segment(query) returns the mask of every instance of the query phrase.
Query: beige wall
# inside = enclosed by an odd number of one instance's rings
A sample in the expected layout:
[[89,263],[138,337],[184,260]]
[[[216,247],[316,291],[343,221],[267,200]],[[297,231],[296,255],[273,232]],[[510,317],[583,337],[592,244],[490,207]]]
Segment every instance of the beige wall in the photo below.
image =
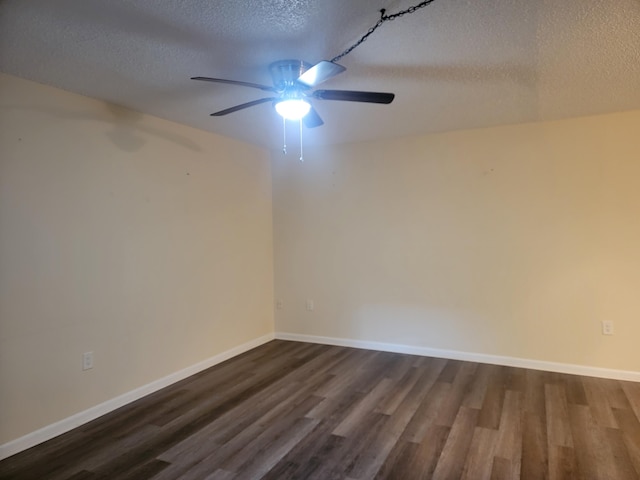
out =
[[[392,343],[639,371],[640,294],[640,112],[418,137],[305,151],[305,163],[274,153],[270,172],[268,155],[260,149],[9,76],[0,76],[0,440],[1,444],[273,331],[273,257],[274,250],[276,297],[284,302],[276,317],[276,331]],[[95,369],[81,372],[81,354],[94,351]],[[615,335],[607,338],[599,333],[601,319],[615,321]],[[314,311],[305,311],[305,299],[314,300]],[[272,243],[271,178],[274,182]]]
[[[9,76],[0,76],[0,435],[1,444],[273,331],[271,180],[268,153],[237,142]],[[84,351],[94,351],[95,368],[81,372],[81,356]]]
[[[388,142],[360,144],[315,150],[306,149],[304,163],[273,153],[275,276],[275,297],[283,302],[276,314],[276,331],[382,342],[634,371],[640,369],[640,111],[603,116],[406,138]],[[601,335],[600,320],[614,320],[615,336]],[[314,311],[305,311],[305,298],[314,300]]]

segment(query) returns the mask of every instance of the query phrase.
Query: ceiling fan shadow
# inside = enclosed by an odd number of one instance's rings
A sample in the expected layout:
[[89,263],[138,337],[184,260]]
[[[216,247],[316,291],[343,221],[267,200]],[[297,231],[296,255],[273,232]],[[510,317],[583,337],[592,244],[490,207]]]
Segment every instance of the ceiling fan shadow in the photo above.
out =
[[143,147],[146,142],[142,134],[150,135],[172,143],[193,151],[199,152],[203,149],[195,142],[169,130],[139,124],[145,115],[133,110],[110,103],[105,102],[106,109],[110,114],[110,118],[106,120],[112,125],[112,129],[105,134],[111,140],[113,144],[125,151],[129,152],[136,151]]
[[[452,82],[468,84],[478,84],[513,83],[532,88],[536,87],[538,74],[533,65],[523,65],[505,62],[497,65],[399,65],[362,65],[361,68],[366,71],[367,75],[381,80],[386,79],[391,80],[404,79],[416,81],[425,81]],[[357,71],[357,67],[352,70]]]
[[55,107],[29,107],[13,105],[7,105],[2,108],[9,110],[25,110],[42,113],[58,119],[85,122],[89,121],[102,123],[112,126],[105,134],[111,143],[121,150],[129,153],[139,151],[146,143],[145,135],[153,136],[196,152],[203,150],[196,142],[168,130],[138,124],[144,115],[138,112],[106,102],[104,102],[104,114],[85,111],[76,111],[68,109]]

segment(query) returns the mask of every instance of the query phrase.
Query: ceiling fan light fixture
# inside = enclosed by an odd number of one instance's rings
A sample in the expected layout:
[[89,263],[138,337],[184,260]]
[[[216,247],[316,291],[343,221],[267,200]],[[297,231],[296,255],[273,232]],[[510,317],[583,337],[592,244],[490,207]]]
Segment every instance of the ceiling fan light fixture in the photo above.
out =
[[300,120],[309,113],[311,107],[310,103],[302,99],[285,99],[275,103],[275,108],[278,114],[279,114],[284,118],[288,120]]

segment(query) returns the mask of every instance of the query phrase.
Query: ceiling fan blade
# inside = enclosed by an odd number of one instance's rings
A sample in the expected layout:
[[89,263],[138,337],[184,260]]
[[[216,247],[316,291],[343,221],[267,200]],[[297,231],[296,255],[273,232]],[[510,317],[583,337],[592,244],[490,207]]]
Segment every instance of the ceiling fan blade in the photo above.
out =
[[257,105],[264,103],[269,102],[276,100],[276,97],[267,97],[242,104],[232,107],[210,114],[212,116],[222,116],[244,109]]
[[334,76],[346,70],[346,68],[338,64],[327,61],[321,61],[304,72],[296,81],[308,87],[314,87]]
[[324,100],[332,100],[347,101],[371,103],[388,104],[392,102],[395,96],[393,93],[373,92],[358,91],[338,90],[317,90],[313,93],[313,97]]
[[311,107],[310,111],[303,117],[303,121],[304,125],[308,128],[314,128],[320,126],[324,124],[323,120],[321,118],[313,107]]
[[276,92],[278,91],[273,87],[258,84],[247,82],[232,80],[197,76],[199,77],[191,77],[192,80],[207,81],[207,82],[222,83],[248,87],[255,88],[265,91]]

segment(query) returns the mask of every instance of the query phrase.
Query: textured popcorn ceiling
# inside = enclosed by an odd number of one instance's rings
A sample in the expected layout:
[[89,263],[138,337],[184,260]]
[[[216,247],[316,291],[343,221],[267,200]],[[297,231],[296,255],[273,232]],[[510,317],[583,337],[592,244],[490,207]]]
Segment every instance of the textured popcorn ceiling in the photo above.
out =
[[[305,144],[340,143],[440,131],[563,118],[640,108],[640,0],[438,0],[426,8],[383,25],[362,45],[340,61],[347,71],[323,84],[322,88],[388,91],[396,93],[396,100],[389,106],[341,102],[314,101],[326,125],[305,132]],[[252,143],[274,147],[282,143],[282,122],[269,103],[216,119],[208,113],[265,96],[261,90],[191,81],[190,76],[211,76],[270,84],[267,66],[278,59],[297,58],[312,63],[335,56],[359,38],[378,19],[380,7],[392,13],[418,2],[415,0],[0,0],[0,70],[14,75]]]

